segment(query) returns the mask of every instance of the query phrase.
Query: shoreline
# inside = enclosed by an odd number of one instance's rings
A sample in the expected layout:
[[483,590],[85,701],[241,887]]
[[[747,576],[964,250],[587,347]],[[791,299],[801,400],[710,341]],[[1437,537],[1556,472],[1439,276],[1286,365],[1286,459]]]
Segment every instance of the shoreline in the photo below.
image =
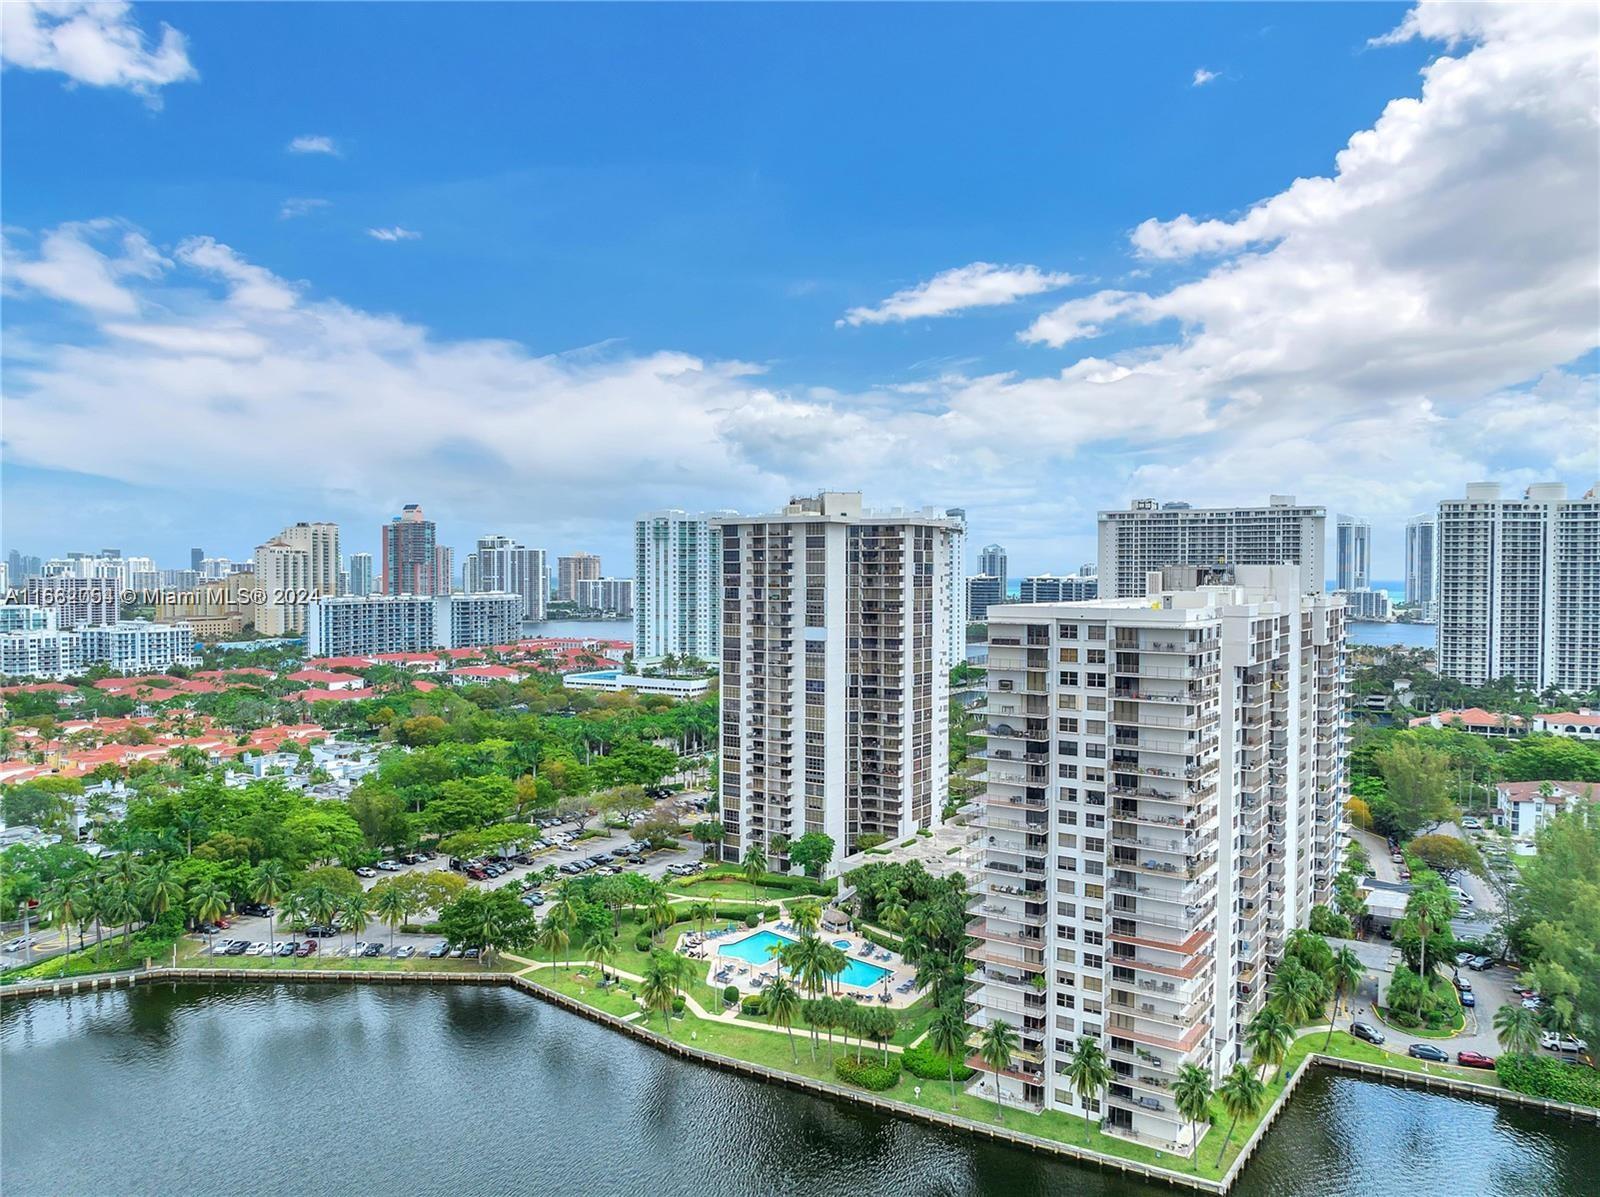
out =
[[820,1097],[868,1107],[880,1112],[1081,1164],[1207,1194],[1227,1194],[1311,1068],[1319,1066],[1365,1078],[1436,1091],[1460,1098],[1497,1101],[1600,1126],[1600,1110],[1536,1097],[1495,1086],[1307,1051],[1220,1180],[1120,1157],[1090,1148],[887,1098],[865,1091],[767,1066],[681,1042],[630,1019],[603,1011],[517,972],[487,971],[481,973],[406,971],[157,968],[129,973],[24,983],[0,990],[0,999],[69,996],[155,984],[292,983],[391,985],[459,985],[509,987],[628,1036],[654,1049],[693,1062]]

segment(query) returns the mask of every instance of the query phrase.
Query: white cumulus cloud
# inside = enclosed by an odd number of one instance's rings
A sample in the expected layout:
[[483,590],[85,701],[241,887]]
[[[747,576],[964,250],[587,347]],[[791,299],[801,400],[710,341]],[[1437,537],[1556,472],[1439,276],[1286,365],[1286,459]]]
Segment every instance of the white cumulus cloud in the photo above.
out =
[[340,150],[333,138],[325,135],[306,134],[294,137],[287,145],[288,152],[299,154],[317,154],[339,156]]
[[1218,73],[1202,67],[1196,69],[1193,74],[1192,81],[1192,87],[1201,87],[1214,81],[1220,77]]
[[0,6],[0,62],[18,69],[61,72],[74,84],[125,89],[143,97],[151,106],[160,107],[159,88],[199,77],[188,57],[185,35],[163,22],[159,41],[152,44],[131,14],[131,5],[117,0],[10,0]]
[[921,318],[944,316],[975,307],[1005,305],[1025,297],[1061,288],[1075,281],[1070,274],[1044,272],[1034,265],[1004,266],[976,261],[966,266],[947,270],[915,286],[898,291],[874,307],[853,307],[835,324],[854,326],[904,321]]
[[377,240],[385,242],[394,242],[416,240],[421,238],[421,233],[416,231],[397,226],[391,227],[376,227],[367,229],[368,235]]
[[313,212],[330,206],[330,201],[324,198],[292,197],[284,200],[280,207],[279,218],[284,220],[293,219],[308,215]]

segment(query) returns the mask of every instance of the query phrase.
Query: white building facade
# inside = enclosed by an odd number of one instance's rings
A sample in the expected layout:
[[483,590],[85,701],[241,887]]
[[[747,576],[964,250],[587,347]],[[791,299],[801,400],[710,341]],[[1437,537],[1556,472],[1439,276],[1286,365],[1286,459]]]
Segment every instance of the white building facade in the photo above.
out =
[[773,841],[821,831],[835,841],[835,861],[855,851],[863,835],[897,840],[940,821],[948,789],[950,590],[946,573],[959,567],[952,554],[953,521],[940,510],[875,513],[864,509],[859,492],[826,492],[792,501],[775,515],[717,517],[722,542],[721,723],[721,808],[725,827],[724,856],[735,861],[757,846],[779,867],[785,862],[772,851]]
[[1465,498],[1440,503],[1437,520],[1439,603],[1437,649],[1439,673],[1473,686],[1510,676],[1529,688],[1585,691],[1600,685],[1600,493],[1592,489],[1579,499],[1568,499],[1564,484],[1530,486],[1521,498],[1503,499],[1497,483],[1469,484]]
[[475,551],[466,558],[463,574],[463,589],[470,593],[516,593],[522,598],[522,619],[530,621],[542,621],[546,618],[549,593],[549,574],[545,550],[527,548],[502,535],[489,535],[478,539]]
[[715,662],[720,652],[721,608],[721,532],[711,522],[713,514],[693,515],[679,509],[647,513],[635,521],[635,570],[634,635],[636,659],[642,663],[656,662],[670,655]]
[[1323,590],[1326,508],[1296,504],[1294,496],[1273,495],[1265,507],[1194,508],[1184,503],[1159,504],[1155,499],[1136,500],[1128,510],[1099,512],[1098,522],[1099,546],[1097,571],[1101,598],[1139,597],[1150,573],[1171,565],[1218,566],[1296,564],[1300,570],[1300,585],[1305,592]]
[[1438,608],[1437,519],[1433,514],[1415,516],[1408,520],[1405,529],[1405,602],[1419,606],[1424,622],[1436,621]]
[[315,599],[308,605],[307,644],[310,657],[367,656],[381,653],[420,652],[508,643],[516,639],[521,618],[521,596],[507,593],[457,594],[443,595],[382,594]]
[[[1149,597],[1070,604],[996,606],[989,620],[987,785],[982,804],[985,863],[972,893],[970,1020],[977,1030],[1002,1018],[1018,1032],[1016,1064],[999,1075],[975,1058],[975,1091],[1033,1110],[1061,1109],[1092,1118],[1109,1132],[1186,1156],[1193,1131],[1172,1104],[1171,1089],[1183,1064],[1196,1063],[1218,1077],[1243,1055],[1243,1029],[1263,1004],[1268,973],[1290,930],[1306,924],[1312,903],[1328,901],[1341,852],[1344,782],[1344,617],[1337,597],[1303,592],[1298,566],[1174,569],[1148,583]],[[1062,1073],[1081,1036],[1098,1040],[1115,1074],[1103,1098],[1086,1108]]]
[[1345,591],[1369,589],[1371,581],[1371,526],[1369,522],[1346,515],[1338,515],[1336,519],[1335,554],[1335,589]]

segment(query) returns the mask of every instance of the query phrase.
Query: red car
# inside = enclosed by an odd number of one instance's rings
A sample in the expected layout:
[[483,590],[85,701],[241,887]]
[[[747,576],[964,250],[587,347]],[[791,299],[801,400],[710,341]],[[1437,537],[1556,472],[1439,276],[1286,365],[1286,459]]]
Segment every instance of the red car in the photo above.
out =
[[1491,1069],[1495,1068],[1495,1058],[1474,1051],[1466,1050],[1457,1052],[1456,1060],[1458,1064],[1464,1067]]
[[300,958],[308,957],[317,953],[318,949],[318,943],[314,940],[309,939],[300,943],[295,954]]
[[217,926],[222,929],[229,929],[231,926],[231,922],[228,918],[219,916],[215,921],[216,925]]

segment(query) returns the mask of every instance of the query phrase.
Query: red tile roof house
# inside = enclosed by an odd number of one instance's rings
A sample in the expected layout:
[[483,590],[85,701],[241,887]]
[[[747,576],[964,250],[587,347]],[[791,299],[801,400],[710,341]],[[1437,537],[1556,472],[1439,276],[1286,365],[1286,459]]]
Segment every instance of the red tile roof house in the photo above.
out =
[[1527,721],[1520,716],[1495,713],[1478,708],[1466,708],[1458,710],[1447,710],[1411,719],[1408,726],[1454,729],[1491,737],[1511,738],[1525,735],[1528,730]]
[[1588,741],[1600,741],[1600,713],[1583,707],[1579,711],[1534,716],[1532,720],[1534,730],[1548,734],[1566,736]]
[[1496,806],[1494,821],[1496,825],[1507,827],[1513,835],[1530,838],[1553,817],[1573,802],[1600,802],[1600,783],[1577,781],[1496,782]]
[[433,654],[399,652],[375,655],[374,662],[412,669],[422,672],[437,673],[445,672],[445,663]]
[[516,682],[522,680],[524,675],[522,671],[502,665],[463,666],[449,671],[449,677],[459,683],[476,683],[498,681]]
[[285,676],[288,681],[318,685],[322,688],[332,690],[359,689],[365,687],[366,683],[362,677],[351,673],[305,668]]

